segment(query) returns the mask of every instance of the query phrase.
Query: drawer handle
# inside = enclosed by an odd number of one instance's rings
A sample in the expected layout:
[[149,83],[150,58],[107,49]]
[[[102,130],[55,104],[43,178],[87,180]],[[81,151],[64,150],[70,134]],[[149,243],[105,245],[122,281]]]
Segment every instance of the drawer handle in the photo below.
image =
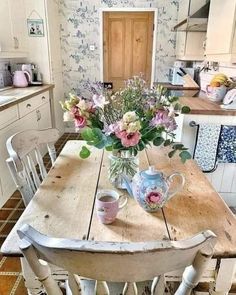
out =
[[28,108],[32,107],[30,106],[32,105],[28,103],[26,106]]
[[42,100],[45,100],[47,98],[44,96],[42,96]]

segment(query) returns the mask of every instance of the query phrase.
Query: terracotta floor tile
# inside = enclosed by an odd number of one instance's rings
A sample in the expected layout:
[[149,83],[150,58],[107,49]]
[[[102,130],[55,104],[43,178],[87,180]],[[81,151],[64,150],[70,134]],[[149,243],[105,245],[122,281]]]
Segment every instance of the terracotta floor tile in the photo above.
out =
[[10,199],[4,204],[3,208],[15,208],[18,203],[19,203],[19,199]]
[[0,210],[0,220],[6,220],[12,211],[11,209],[7,210]]
[[23,212],[23,210],[15,210],[13,214],[9,219],[10,220],[12,220],[17,221],[22,214]]
[[25,206],[23,201],[23,199],[18,207],[19,208],[25,209]]
[[22,199],[21,194],[19,191],[15,191],[11,197],[12,198],[18,199]]
[[0,275],[0,294],[3,295],[9,295],[11,292],[13,286],[16,281],[17,277],[18,276],[10,275]]
[[14,294],[15,295],[28,295],[27,290],[25,287],[25,283],[23,278],[22,276],[19,284]]
[[7,236],[10,232],[14,226],[16,224],[14,223],[6,223],[6,224],[3,228],[0,233],[2,235],[6,235]]
[[[12,257],[7,257],[7,258],[3,264],[1,268],[0,266],[0,272],[21,272],[21,267],[20,258]],[[1,275],[0,277],[1,279]]]
[[[0,248],[5,240],[5,238],[1,237],[0,238]],[[1,294],[1,293],[0,292],[0,294]]]

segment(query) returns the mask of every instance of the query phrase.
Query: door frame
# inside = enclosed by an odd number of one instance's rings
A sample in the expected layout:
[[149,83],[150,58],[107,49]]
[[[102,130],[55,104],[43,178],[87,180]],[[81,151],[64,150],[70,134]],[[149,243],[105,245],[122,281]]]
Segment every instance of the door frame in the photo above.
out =
[[157,30],[157,18],[158,8],[132,8],[124,7],[120,8],[113,7],[109,8],[100,8],[99,11],[99,20],[100,24],[99,28],[100,32],[100,81],[104,82],[103,79],[103,73],[104,75],[103,66],[103,61],[104,63],[103,54],[103,12],[154,12],[154,25],[153,36],[152,57],[151,78],[151,88],[153,85],[155,72],[155,68],[156,60],[155,61],[156,53]]

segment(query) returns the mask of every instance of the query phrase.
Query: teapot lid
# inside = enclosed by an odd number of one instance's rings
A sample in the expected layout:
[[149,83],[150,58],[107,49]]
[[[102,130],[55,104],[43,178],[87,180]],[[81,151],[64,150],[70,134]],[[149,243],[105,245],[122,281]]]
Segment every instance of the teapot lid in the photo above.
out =
[[162,178],[163,174],[154,168],[156,167],[152,165],[153,166],[148,166],[150,167],[146,170],[142,172],[142,175],[147,178],[150,179],[154,179],[158,176],[161,176]]

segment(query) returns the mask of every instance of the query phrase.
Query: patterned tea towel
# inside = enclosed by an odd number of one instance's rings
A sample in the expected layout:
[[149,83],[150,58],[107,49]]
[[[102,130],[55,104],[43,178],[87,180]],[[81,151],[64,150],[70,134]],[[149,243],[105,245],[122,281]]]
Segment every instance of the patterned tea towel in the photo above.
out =
[[213,171],[216,167],[216,163],[217,153],[218,143],[220,135],[221,129],[221,125],[213,124],[199,124],[198,129],[195,147],[193,158],[194,158],[199,166],[203,172],[209,172]]
[[219,142],[217,157],[219,162],[226,163],[236,163],[236,126],[233,126],[223,125],[222,128],[220,135]]

